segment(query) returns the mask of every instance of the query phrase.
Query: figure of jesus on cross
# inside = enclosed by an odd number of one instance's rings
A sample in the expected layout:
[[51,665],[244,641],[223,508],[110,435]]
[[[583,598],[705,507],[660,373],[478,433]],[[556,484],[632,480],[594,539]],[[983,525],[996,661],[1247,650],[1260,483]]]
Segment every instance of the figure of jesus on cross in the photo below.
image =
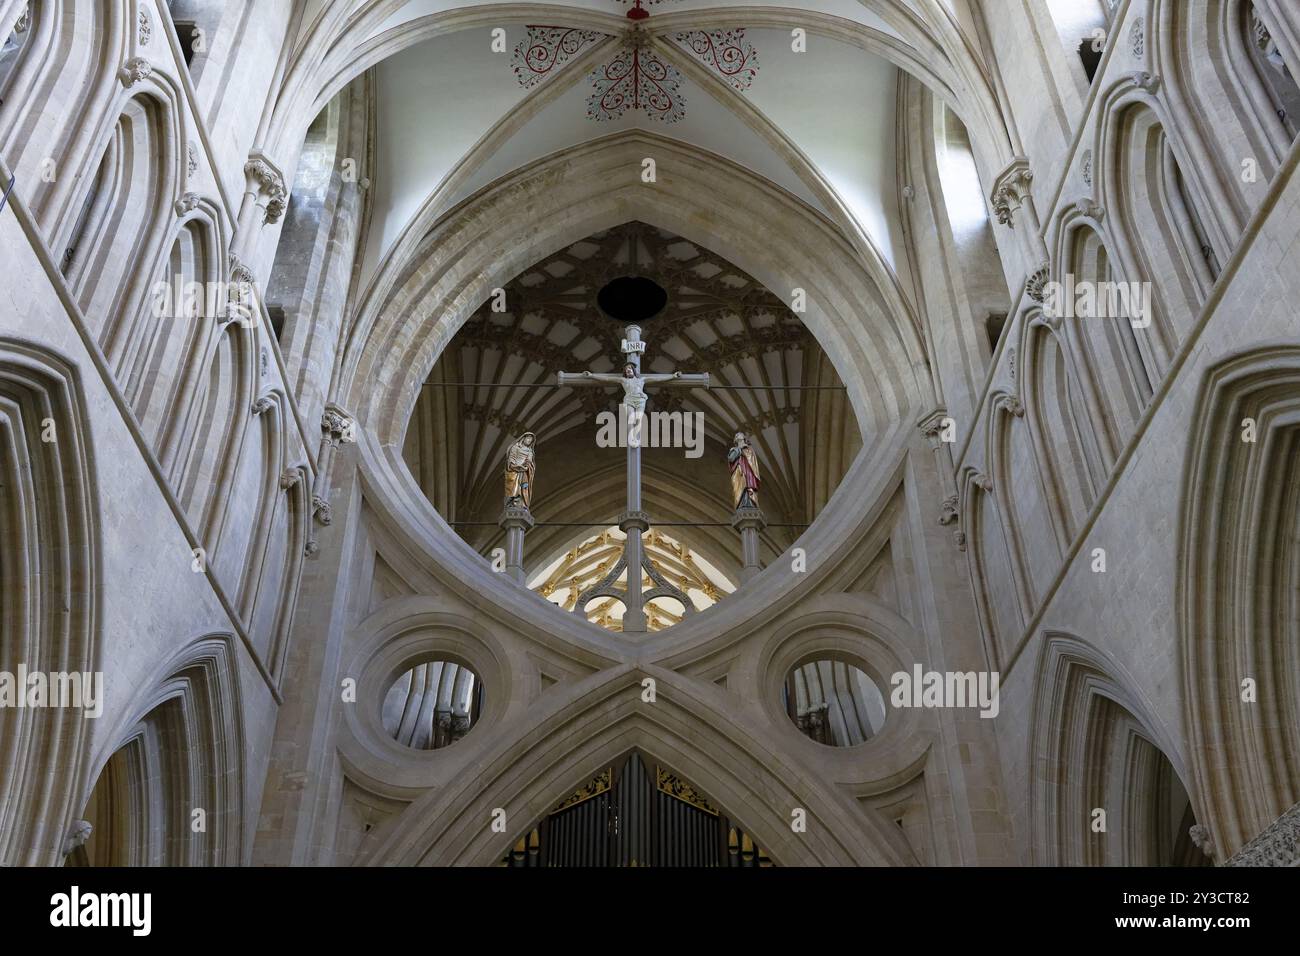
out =
[[[594,597],[613,597],[625,604],[622,626],[624,633],[637,633],[646,631],[645,602],[659,596],[671,597],[682,603],[686,614],[694,611],[690,598],[663,578],[645,555],[641,536],[650,526],[649,515],[643,510],[641,498],[641,443],[639,438],[648,400],[645,390],[647,385],[709,387],[709,374],[674,373],[641,375],[640,359],[645,350],[638,325],[629,325],[621,349],[627,357],[622,373],[558,373],[557,384],[573,386],[619,384],[624,390],[623,404],[628,410],[629,439],[627,443],[627,509],[620,517],[619,527],[626,535],[623,557],[604,579],[579,597],[574,611],[585,614],[585,605]],[[626,592],[619,592],[612,586],[625,568],[627,572]],[[641,572],[643,568],[657,587],[643,593]]]

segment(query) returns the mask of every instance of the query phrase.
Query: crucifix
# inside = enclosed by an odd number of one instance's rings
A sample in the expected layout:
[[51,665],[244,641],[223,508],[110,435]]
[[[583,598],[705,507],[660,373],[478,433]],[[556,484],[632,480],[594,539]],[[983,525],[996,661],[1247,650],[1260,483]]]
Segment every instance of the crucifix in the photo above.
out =
[[[625,608],[622,623],[624,633],[640,633],[646,630],[645,603],[657,597],[671,597],[681,603],[686,614],[693,613],[694,607],[689,597],[663,577],[644,552],[642,535],[650,526],[649,515],[641,505],[641,435],[648,398],[645,392],[646,385],[709,387],[709,374],[641,374],[640,362],[646,346],[640,338],[640,327],[629,324],[621,348],[627,359],[621,374],[584,372],[580,373],[558,373],[557,384],[573,386],[618,384],[623,388],[629,435],[627,446],[626,510],[620,517],[619,527],[626,535],[623,556],[603,579],[578,597],[574,612],[581,614],[590,600],[599,596],[622,600]],[[626,591],[619,591],[613,586],[625,569],[627,573]],[[650,577],[653,587],[643,593],[641,570]]]

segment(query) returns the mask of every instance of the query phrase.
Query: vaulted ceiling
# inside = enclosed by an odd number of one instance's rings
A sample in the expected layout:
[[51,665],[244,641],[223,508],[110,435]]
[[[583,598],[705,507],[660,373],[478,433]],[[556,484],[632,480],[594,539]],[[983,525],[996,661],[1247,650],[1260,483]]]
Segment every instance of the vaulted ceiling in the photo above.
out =
[[[905,273],[894,144],[897,68],[845,40],[812,37],[806,51],[794,51],[790,30],[762,27],[764,4],[746,5],[733,21],[711,26],[727,7],[719,4],[707,30],[685,30],[674,18],[703,6],[686,0],[651,5],[647,20],[627,21],[621,0],[588,0],[584,3],[538,5],[536,22],[501,21],[505,39],[494,46],[490,31],[482,27],[444,32],[383,59],[375,69],[377,114],[371,221],[363,257],[362,281],[369,281],[427,201],[447,209],[522,165],[593,139],[629,129],[651,129],[736,161],[868,237],[888,267]],[[375,36],[399,31],[434,9],[470,8],[476,4],[408,3]],[[815,11],[857,24],[876,20],[855,0],[824,0]],[[609,76],[625,74],[634,50],[644,70],[641,92],[668,98],[672,109],[650,109],[632,81],[614,83]],[[616,15],[590,28],[592,10]],[[642,106],[616,105],[625,94]]]
[[[702,246],[641,222],[630,222],[578,242],[538,262],[506,286],[504,313],[487,301],[461,329],[434,367],[407,433],[406,458],[429,498],[449,521],[495,522],[502,506],[502,466],[507,445],[527,430],[538,435],[538,472],[533,509],[539,520],[548,520],[562,499],[564,521],[590,520],[600,528],[614,523],[622,509],[624,451],[596,446],[596,413],[618,408],[619,388],[513,388],[520,384],[554,386],[559,371],[612,371],[621,366],[624,325],[604,315],[596,303],[597,292],[611,279],[631,274],[653,278],[669,293],[665,311],[643,323],[644,371],[708,372],[715,389],[652,389],[653,408],[703,413],[706,441],[702,457],[690,460],[681,449],[645,449],[647,507],[658,520],[727,522],[731,513],[725,452],[737,430],[753,436],[763,472],[762,507],[773,524],[808,524],[835,486],[858,446],[856,421],[829,360],[808,330],[785,303],[731,263]],[[593,530],[530,535],[530,547],[549,537],[557,549]],[[464,526],[467,539],[480,544],[496,534],[476,524]],[[579,517],[562,491],[584,486]],[[774,542],[793,540],[798,528],[774,529]],[[676,486],[671,496],[658,493],[658,482]],[[683,541],[700,545],[700,538],[684,528]]]

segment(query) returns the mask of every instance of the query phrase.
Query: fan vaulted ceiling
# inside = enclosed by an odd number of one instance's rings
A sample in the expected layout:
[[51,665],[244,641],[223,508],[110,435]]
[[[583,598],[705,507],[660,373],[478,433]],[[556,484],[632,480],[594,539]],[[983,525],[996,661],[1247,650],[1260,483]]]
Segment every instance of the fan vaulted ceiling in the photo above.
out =
[[[621,510],[623,451],[595,447],[595,415],[617,407],[618,389],[510,388],[518,384],[554,384],[557,371],[610,371],[621,365],[622,324],[604,316],[596,306],[597,293],[611,278],[644,274],[670,293],[666,310],[644,324],[645,370],[708,372],[714,385],[746,386],[735,390],[661,390],[654,395],[655,408],[703,412],[707,443],[702,458],[688,460],[681,449],[646,449],[647,506],[658,520],[726,522],[731,510],[725,453],[736,430],[752,435],[763,467],[763,507],[773,524],[810,522],[856,450],[856,425],[830,361],[798,317],[775,295],[723,258],[693,242],[637,221],[590,236],[540,261],[506,286],[507,312],[494,312],[486,302],[460,331],[436,363],[407,434],[406,457],[427,495],[448,521],[495,522],[501,508],[501,470],[507,445],[526,430],[538,434],[538,474],[534,510],[539,519],[590,520],[597,526],[612,524]],[[548,535],[540,528],[529,537],[536,563],[590,530]],[[716,547],[684,528],[682,538],[732,570],[734,546]],[[816,448],[817,426],[836,428],[835,439]],[[465,536],[481,546],[496,533],[476,527]],[[774,530],[774,542],[794,539],[788,528]],[[794,391],[799,385],[831,386],[823,391]],[[487,387],[446,383],[498,383]]]

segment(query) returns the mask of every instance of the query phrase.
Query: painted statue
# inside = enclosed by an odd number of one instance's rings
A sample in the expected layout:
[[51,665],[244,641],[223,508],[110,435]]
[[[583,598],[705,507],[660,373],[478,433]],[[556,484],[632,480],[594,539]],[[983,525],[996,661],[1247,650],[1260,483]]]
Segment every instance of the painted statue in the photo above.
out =
[[679,372],[658,374],[638,375],[636,367],[630,362],[624,366],[622,374],[583,372],[581,377],[604,383],[619,384],[624,390],[623,404],[628,406],[638,415],[644,411],[647,399],[645,392],[645,385],[683,378],[683,373]]
[[535,449],[536,439],[534,432],[527,432],[510,445],[507,454],[506,468],[504,473],[506,506],[521,506],[526,509],[530,509],[534,482],[536,453]]
[[756,455],[750,442],[743,432],[737,432],[734,439],[734,444],[727,454],[731,477],[734,504],[737,509],[758,507],[757,495],[760,485],[760,478]]

